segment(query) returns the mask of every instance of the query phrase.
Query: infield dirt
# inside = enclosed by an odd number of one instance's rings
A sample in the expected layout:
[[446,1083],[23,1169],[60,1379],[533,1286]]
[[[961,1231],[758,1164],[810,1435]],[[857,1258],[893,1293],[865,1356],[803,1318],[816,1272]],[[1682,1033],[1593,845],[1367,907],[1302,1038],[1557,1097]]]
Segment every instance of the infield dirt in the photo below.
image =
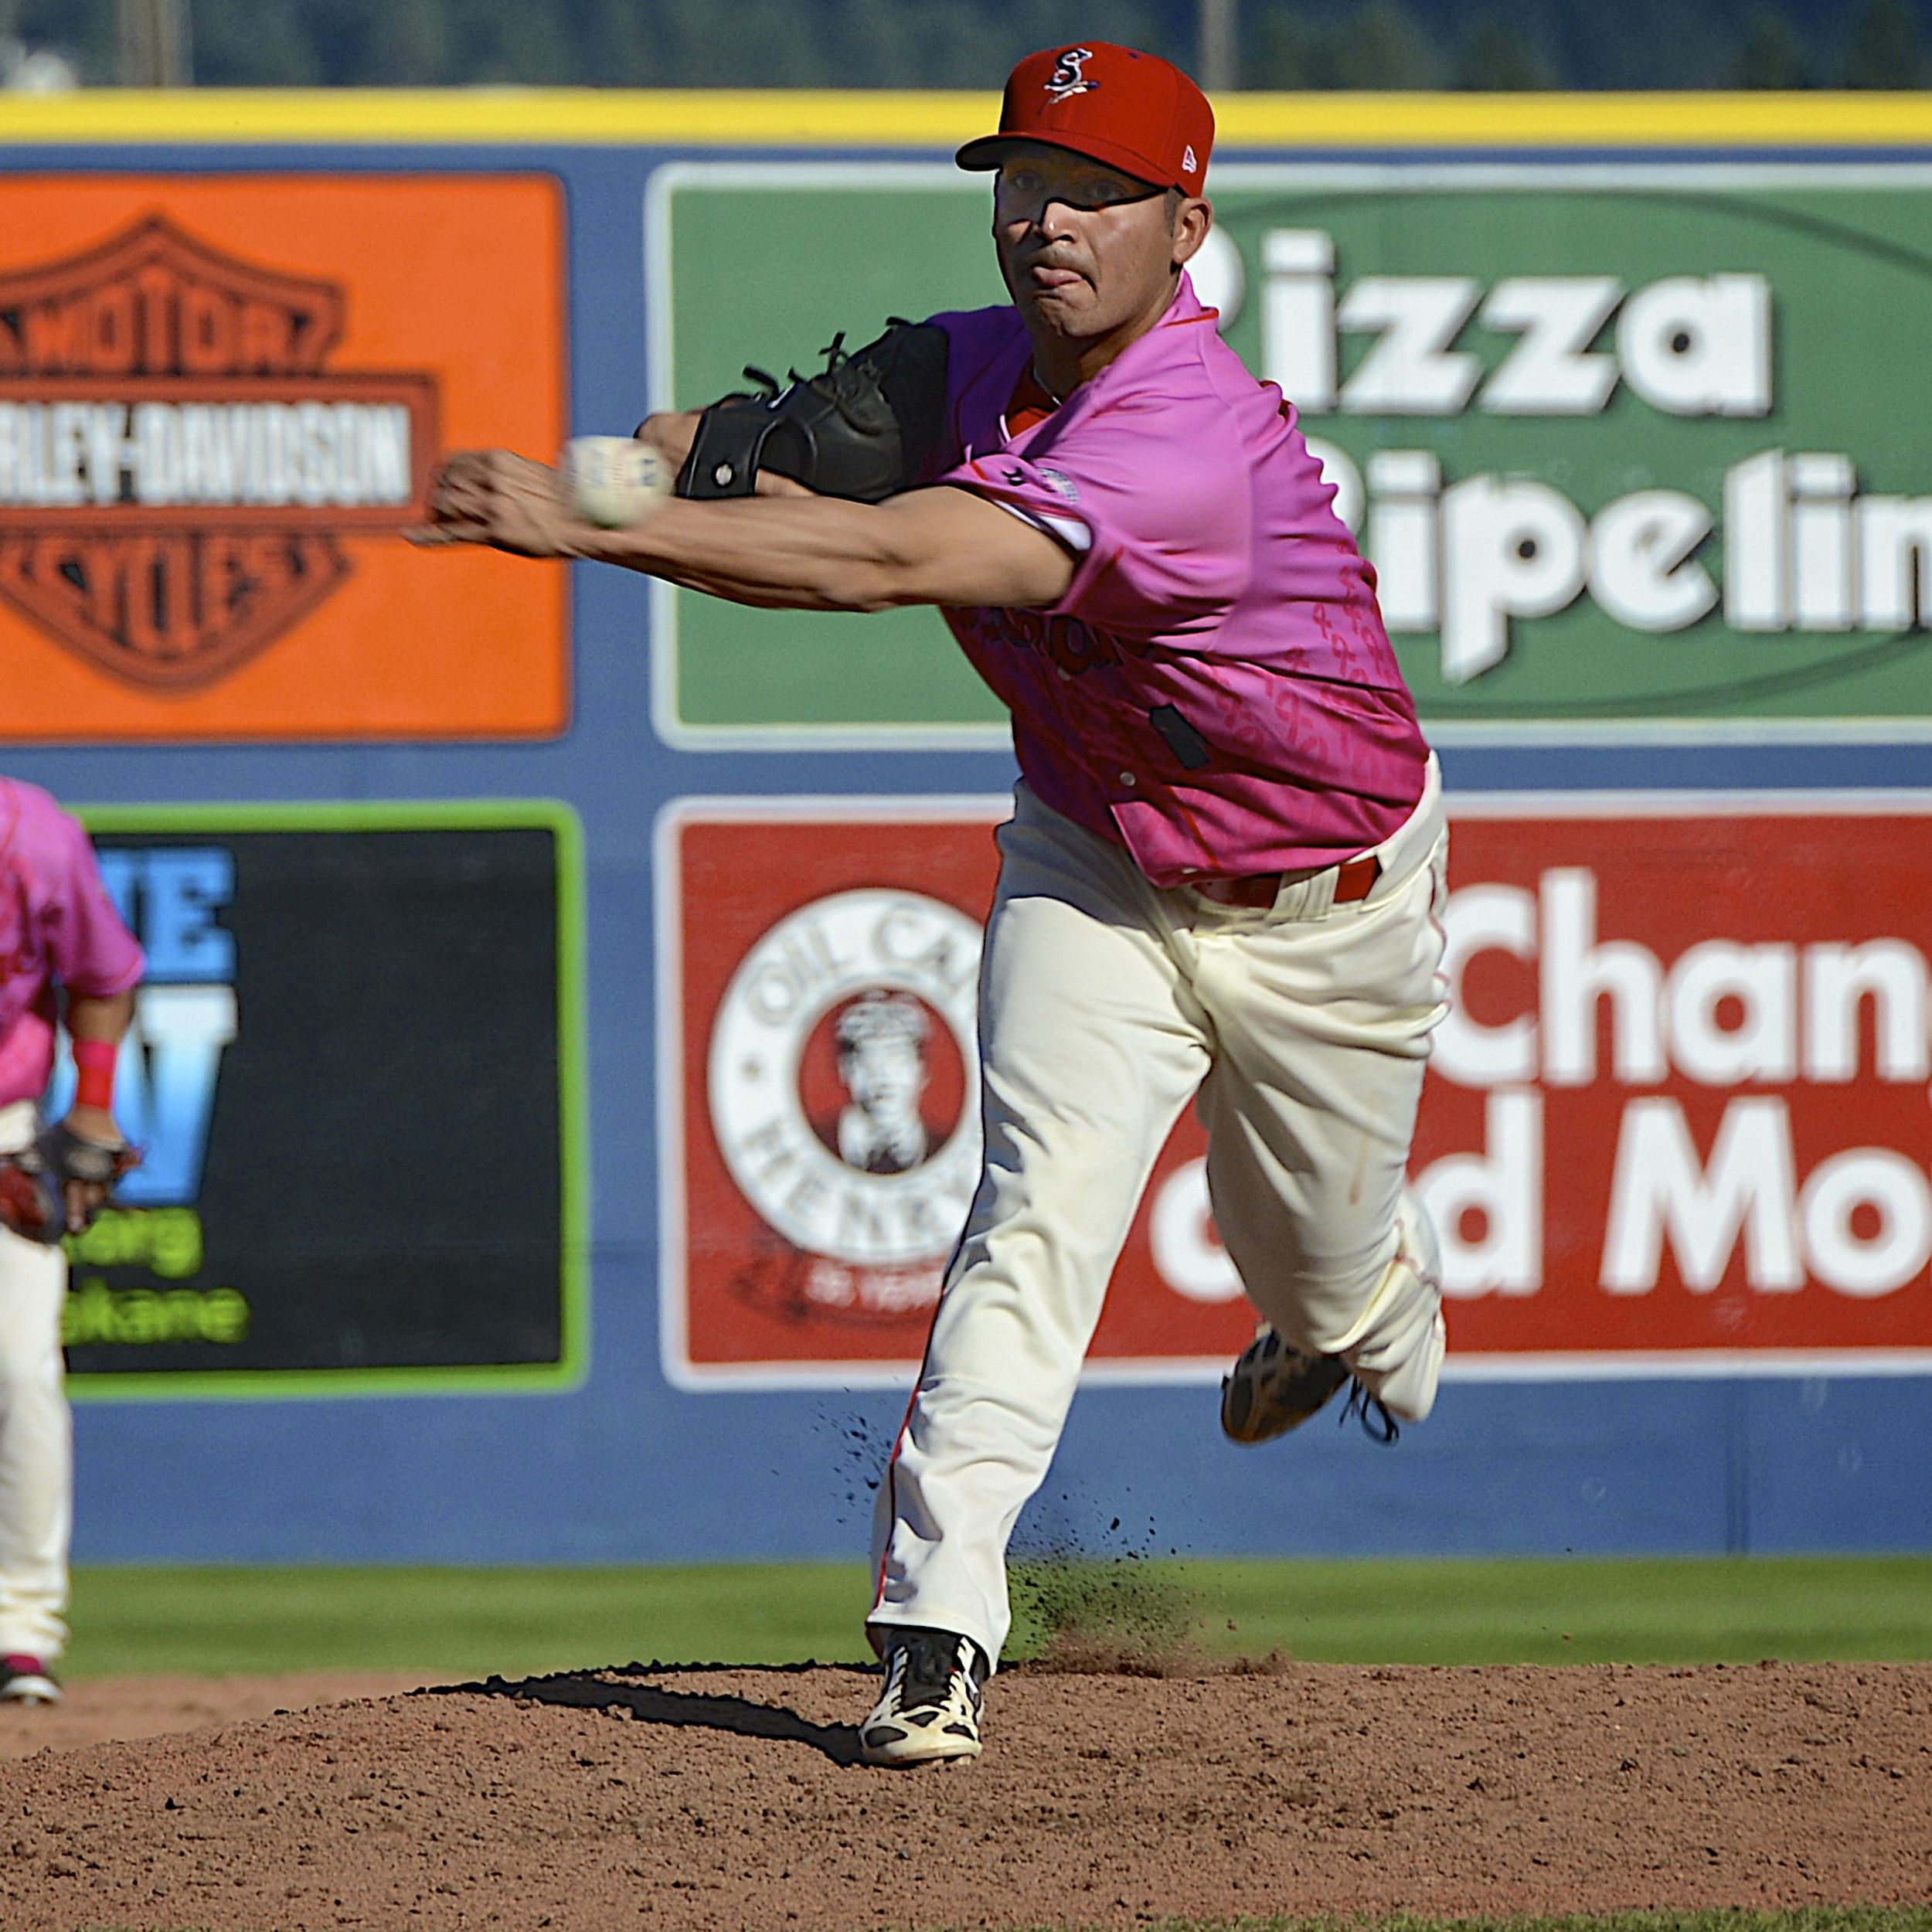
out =
[[[860,1766],[853,1723],[871,1700],[872,1678],[854,1668],[648,1667],[372,1696],[369,1679],[84,1685],[63,1711],[6,1713],[0,1750],[46,1747],[0,1765],[0,1923],[11,1929],[519,1928],[658,1928],[1122,1926],[1168,1914],[1493,1913],[1932,1902],[1932,1665],[1376,1668],[1273,1663],[1146,1675],[1019,1666],[991,1686],[982,1760],[906,1774]],[[128,1730],[151,1732],[175,1699],[181,1730],[97,1742],[125,1698]],[[334,1692],[363,1697],[235,1720]]]

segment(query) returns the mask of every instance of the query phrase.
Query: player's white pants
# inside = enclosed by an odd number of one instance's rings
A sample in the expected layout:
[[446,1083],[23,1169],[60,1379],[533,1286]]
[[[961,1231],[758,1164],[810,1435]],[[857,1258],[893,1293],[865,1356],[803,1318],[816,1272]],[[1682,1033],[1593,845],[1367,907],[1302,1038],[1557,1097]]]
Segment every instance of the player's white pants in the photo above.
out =
[[987,935],[979,997],[985,1165],[961,1243],[950,1265],[920,1377],[879,1502],[872,1626],[931,1625],[968,1635],[996,1660],[1011,1624],[1003,1559],[1018,1513],[1046,1475],[1116,1260],[1154,1165],[1182,1107],[1195,1094],[1209,1136],[1208,1185],[1219,1230],[1253,1303],[1292,1345],[1342,1357],[1396,1415],[1419,1420],[1432,1406],[1444,1347],[1439,1287],[1398,1257],[1398,1215],[1431,1030],[1440,1018],[1447,835],[1434,761],[1423,801],[1379,853],[1383,872],[1366,900],[1335,906],[1333,871],[1284,889],[1271,910],[1246,911],[1148,883],[1126,853],[1051,812],[1021,786],[1014,819],[998,834],[1003,865]]
[[[63,1250],[32,1243],[0,1227],[0,1655],[23,1654],[52,1663],[65,1648],[72,1496],[71,1418],[64,1391],[60,1334],[67,1270]],[[0,1107],[0,1151],[26,1145],[36,1131],[35,1111],[29,1102]]]

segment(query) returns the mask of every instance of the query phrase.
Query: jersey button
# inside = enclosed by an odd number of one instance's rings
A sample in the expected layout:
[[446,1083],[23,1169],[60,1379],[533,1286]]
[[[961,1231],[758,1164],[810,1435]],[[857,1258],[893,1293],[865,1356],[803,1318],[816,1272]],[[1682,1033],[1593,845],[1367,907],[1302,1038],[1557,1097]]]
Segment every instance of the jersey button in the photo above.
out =
[[1137,784],[1136,776],[1131,770],[1123,770],[1120,774],[1120,781],[1124,786],[1133,787]]

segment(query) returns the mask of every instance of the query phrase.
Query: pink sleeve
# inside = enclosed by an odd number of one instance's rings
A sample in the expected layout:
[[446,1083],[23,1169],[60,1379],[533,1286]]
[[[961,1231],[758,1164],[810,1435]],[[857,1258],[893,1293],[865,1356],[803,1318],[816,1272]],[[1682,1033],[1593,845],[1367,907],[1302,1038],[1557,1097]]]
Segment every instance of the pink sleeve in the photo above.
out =
[[146,963],[143,951],[115,909],[104,886],[88,835],[78,821],[63,812],[60,819],[60,860],[63,875],[56,897],[49,904],[46,922],[48,943],[55,976],[67,990],[90,997],[105,998],[127,990],[139,982]]
[[1070,615],[1114,634],[1151,638],[1210,625],[1242,594],[1250,580],[1252,513],[1247,468],[1228,418],[1210,404],[1194,408],[1158,396],[1128,396],[1053,435],[1051,424],[1021,455],[1004,451],[961,464],[940,479],[1009,505],[1062,537],[1080,558],[1068,593],[1049,614]]

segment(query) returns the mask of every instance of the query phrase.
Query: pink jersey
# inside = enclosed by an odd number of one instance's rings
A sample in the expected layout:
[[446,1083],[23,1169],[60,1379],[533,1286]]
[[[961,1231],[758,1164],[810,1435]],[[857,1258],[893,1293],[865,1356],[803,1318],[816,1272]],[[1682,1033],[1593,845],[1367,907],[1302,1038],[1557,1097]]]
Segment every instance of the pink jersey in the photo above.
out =
[[935,316],[950,338],[948,440],[939,450],[934,480],[968,488],[1060,533],[1081,555],[1067,594],[1051,609],[948,608],[945,618],[978,672],[1010,709],[1021,771],[1041,801],[1090,831],[1123,845],[1155,884],[1324,866],[1355,855],[1390,836],[1420,798],[1428,751],[1378,613],[1372,570],[1359,555],[1280,390],[1251,377],[1184,278],[1165,319],[1036,425],[1009,437],[1004,412],[1031,359],[1031,341],[1017,311],[1009,307]]
[[0,1105],[39,1097],[52,1075],[57,985],[86,995],[107,998],[138,983],[146,963],[141,949],[116,911],[107,893],[86,831],[42,789],[0,776]]

